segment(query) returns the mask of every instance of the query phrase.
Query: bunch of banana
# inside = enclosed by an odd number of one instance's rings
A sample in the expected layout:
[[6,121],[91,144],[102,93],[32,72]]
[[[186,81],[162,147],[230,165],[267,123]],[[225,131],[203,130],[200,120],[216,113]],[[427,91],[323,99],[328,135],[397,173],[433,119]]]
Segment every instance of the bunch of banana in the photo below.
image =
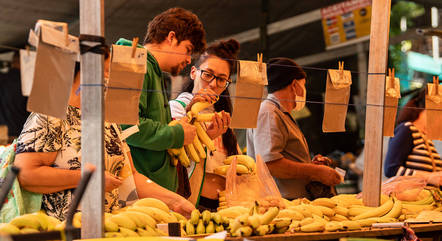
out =
[[[243,169],[246,174],[247,173],[255,173],[256,169],[256,164],[255,160],[251,157],[247,155],[231,155],[233,156],[229,156],[222,162],[226,165],[230,165],[236,157],[237,165],[237,173],[239,169],[239,168]],[[247,171],[246,173],[245,171],[246,169]]]
[[[203,127],[201,123],[211,121],[214,115],[220,115],[220,113],[200,114],[200,111],[209,107],[215,103],[203,102],[198,102],[193,104],[191,110],[187,114],[191,123],[196,127],[197,136],[194,139],[193,143],[184,146],[178,149],[169,149],[168,152],[172,159],[172,164],[176,166],[179,160],[184,167],[189,167],[191,160],[197,163],[206,158],[206,152],[204,146],[206,146],[210,151],[215,151],[215,146],[213,140],[210,139]],[[179,123],[177,120],[174,120],[169,123],[169,126],[173,126]]]
[[253,235],[258,235],[260,236],[272,233],[285,233],[288,229],[291,222],[291,218],[276,218],[279,213],[279,207],[272,207],[268,209],[265,213],[261,214],[258,213],[258,204],[256,201],[254,207],[250,208],[249,212],[242,214],[231,220],[229,225],[228,230],[231,236],[236,237],[245,237]]
[[53,217],[49,216],[43,211],[39,211],[34,213],[26,214],[13,218],[9,223],[0,223],[0,233],[10,234],[31,233],[46,231],[51,231],[56,230],[56,227],[60,225],[61,221]]
[[193,210],[190,219],[186,222],[182,223],[185,229],[186,235],[193,235],[198,234],[196,235],[209,234],[224,231],[228,227],[229,223],[229,219],[220,215],[219,213],[211,213],[210,211],[206,210],[201,213],[197,210]]

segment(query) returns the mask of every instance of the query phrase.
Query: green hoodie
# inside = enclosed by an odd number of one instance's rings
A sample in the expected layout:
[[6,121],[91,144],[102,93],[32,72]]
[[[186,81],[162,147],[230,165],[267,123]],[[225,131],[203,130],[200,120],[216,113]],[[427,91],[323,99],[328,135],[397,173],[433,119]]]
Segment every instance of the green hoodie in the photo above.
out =
[[[139,110],[139,131],[127,138],[127,142],[130,148],[134,164],[138,172],[148,177],[158,184],[170,190],[175,192],[178,186],[178,180],[176,167],[171,164],[171,160],[166,149],[175,148],[179,148],[183,146],[184,138],[184,132],[181,125],[171,126],[167,126],[171,119],[171,114],[167,96],[165,93],[166,89],[164,84],[162,72],[157,61],[152,54],[148,52],[147,59],[147,70],[143,85],[143,90],[140,97]],[[133,42],[125,39],[119,39],[116,44],[118,45],[131,46]],[[130,125],[122,125],[122,130],[131,127]]]

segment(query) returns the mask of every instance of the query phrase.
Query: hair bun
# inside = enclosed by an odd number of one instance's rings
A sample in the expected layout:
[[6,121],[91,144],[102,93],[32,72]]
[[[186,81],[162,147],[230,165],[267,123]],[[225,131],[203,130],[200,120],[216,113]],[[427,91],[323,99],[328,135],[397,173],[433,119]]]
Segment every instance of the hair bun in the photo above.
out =
[[238,41],[234,39],[230,39],[226,41],[220,41],[219,45],[233,56],[237,56],[239,51],[240,45]]

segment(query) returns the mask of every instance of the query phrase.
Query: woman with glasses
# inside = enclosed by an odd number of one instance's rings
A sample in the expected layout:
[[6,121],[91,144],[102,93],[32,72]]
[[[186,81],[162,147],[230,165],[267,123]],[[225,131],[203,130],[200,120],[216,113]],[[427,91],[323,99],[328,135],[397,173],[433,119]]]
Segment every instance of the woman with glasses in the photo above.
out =
[[208,150],[206,162],[194,163],[188,169],[188,175],[190,179],[191,196],[189,200],[197,205],[201,209],[215,210],[219,205],[218,196],[220,191],[225,190],[225,178],[212,172],[215,168],[223,164],[223,160],[228,156],[238,154],[239,150],[236,138],[229,126],[230,122],[230,114],[232,111],[232,105],[229,96],[228,86],[231,82],[231,75],[235,69],[236,61],[239,50],[239,43],[233,39],[222,41],[210,45],[191,68],[190,77],[192,81],[184,89],[185,92],[181,94],[174,100],[170,101],[170,106],[172,114],[172,118],[179,119],[185,116],[186,112],[195,102],[210,101],[215,101],[219,96],[219,99],[214,105],[212,109],[207,109],[208,112],[222,112],[221,118],[216,114],[211,122],[205,124],[209,137],[214,140],[216,151],[212,152]]

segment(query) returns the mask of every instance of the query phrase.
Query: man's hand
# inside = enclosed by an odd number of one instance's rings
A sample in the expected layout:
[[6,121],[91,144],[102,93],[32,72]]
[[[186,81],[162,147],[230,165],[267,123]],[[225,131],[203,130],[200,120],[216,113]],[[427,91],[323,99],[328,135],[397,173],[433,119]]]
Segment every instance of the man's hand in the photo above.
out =
[[183,145],[187,145],[192,143],[196,135],[196,127],[188,123],[188,119],[187,117],[183,117],[179,122],[181,125],[183,129],[184,133],[184,141]]
[[207,102],[214,103],[218,100],[218,96],[213,90],[209,89],[200,89],[196,94],[195,92],[194,96],[191,101],[186,107],[186,112],[190,111],[193,104],[197,103],[198,102]]
[[181,214],[187,218],[191,218],[190,217],[191,212],[195,209],[195,207],[192,203],[180,196],[177,201],[173,203],[170,208],[174,211]]
[[341,183],[341,176],[333,169],[327,166],[323,165],[318,165],[315,167],[318,174],[311,178],[314,179],[312,180],[318,181],[326,185],[330,186],[334,186],[340,183]]
[[333,162],[330,158],[323,156],[319,154],[315,156],[314,157],[312,161],[313,164],[322,165],[330,166],[334,163]]
[[223,111],[219,113],[221,113],[221,117],[218,115],[216,113],[212,119],[212,122],[207,129],[207,133],[208,135],[212,140],[225,133],[227,130],[230,124],[231,119],[229,114]]
[[106,192],[110,192],[116,188],[118,188],[122,183],[122,181],[117,177],[113,175],[106,171],[105,172],[105,190]]

